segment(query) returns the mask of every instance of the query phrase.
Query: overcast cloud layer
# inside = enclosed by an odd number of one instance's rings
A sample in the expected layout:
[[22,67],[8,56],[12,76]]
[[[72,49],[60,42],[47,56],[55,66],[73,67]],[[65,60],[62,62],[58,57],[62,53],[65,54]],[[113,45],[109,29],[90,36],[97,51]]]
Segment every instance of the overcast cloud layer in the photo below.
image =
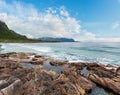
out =
[[[10,4],[9,4],[4,0],[0,0],[0,20],[4,21],[8,26],[11,29],[18,33],[25,35],[30,38],[48,37],[61,37],[74,38],[75,40],[82,41],[102,41],[119,42],[120,40],[120,38],[97,38],[95,34],[92,33],[85,29],[82,29],[82,24],[81,26],[80,21],[73,17],[71,17],[71,16],[65,7],[66,6],[62,6],[58,8],[46,8],[44,11],[40,12],[32,5],[30,4],[26,4],[19,2],[14,1]],[[117,29],[115,28],[119,27],[119,23],[115,23],[112,29]],[[82,34],[81,36],[81,32],[83,32]]]

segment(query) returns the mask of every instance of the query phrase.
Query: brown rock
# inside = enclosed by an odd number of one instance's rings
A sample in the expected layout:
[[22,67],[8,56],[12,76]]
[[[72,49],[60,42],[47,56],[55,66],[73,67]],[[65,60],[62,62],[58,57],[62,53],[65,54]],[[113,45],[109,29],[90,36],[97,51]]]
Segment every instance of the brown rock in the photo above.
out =
[[87,65],[87,69],[90,71],[92,71],[96,74],[101,77],[113,78],[115,76],[115,72],[110,71],[112,70],[107,70],[106,68],[101,65],[95,63],[91,64],[91,63]]
[[56,66],[61,66],[67,64],[69,62],[66,60],[52,60],[54,59],[50,60],[50,64]]
[[20,79],[17,79],[13,77],[11,77],[6,80],[4,79],[5,80],[0,80],[0,82],[2,82],[0,85],[0,91],[2,94],[0,95],[21,95],[21,91],[22,93],[21,88],[22,83]]
[[96,83],[102,86],[103,87],[108,88],[112,90],[116,93],[120,94],[120,77],[115,79],[115,78],[110,79],[112,78],[100,77],[99,76],[91,72],[89,76],[90,79]]
[[81,70],[87,65],[83,62],[79,62],[75,63],[70,63],[70,65],[68,66],[73,67],[74,66],[77,70]]
[[116,71],[116,75],[119,76],[120,76],[120,67],[118,67]]
[[111,89],[113,91],[118,94],[120,94],[120,82],[119,69],[118,69],[116,73],[110,70],[109,70],[102,66],[97,64],[98,65],[93,65],[88,67],[90,71],[89,75],[89,79],[91,79],[91,80],[105,88]]
[[66,78],[62,79],[61,79],[53,81],[49,87],[44,90],[41,94],[42,95],[85,95],[85,93],[84,89],[83,89],[80,87],[75,86],[74,84],[69,81],[67,80],[69,79],[64,79]]
[[76,68],[72,67],[74,68],[69,68],[64,71],[63,72],[63,73],[70,81],[71,82],[74,84],[78,85],[78,86],[83,88],[86,92],[90,91],[93,87],[93,86],[92,82],[83,76],[81,74],[77,73]]

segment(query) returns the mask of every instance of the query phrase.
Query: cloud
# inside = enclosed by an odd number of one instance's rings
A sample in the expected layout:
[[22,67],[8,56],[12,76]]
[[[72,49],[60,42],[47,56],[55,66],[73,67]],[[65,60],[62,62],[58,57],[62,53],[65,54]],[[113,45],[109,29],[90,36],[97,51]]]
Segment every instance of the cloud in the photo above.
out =
[[35,7],[30,4],[26,4],[19,2],[13,1],[13,2],[8,4],[5,0],[1,0],[0,3],[0,20],[5,21],[9,27],[11,29],[12,29],[17,32],[25,35],[31,38],[35,37],[36,38],[45,36],[58,37],[72,37],[72,35],[77,34],[81,31],[81,27],[78,20],[70,16],[69,12],[68,12],[64,6],[62,6],[59,8],[48,8],[43,11],[45,12],[39,12]]
[[81,35],[76,36],[75,40],[85,42],[120,42],[120,38],[118,37],[98,37],[94,34],[86,30],[83,30],[84,33]]
[[112,29],[113,30],[117,30],[115,29],[119,28],[120,25],[119,22],[117,22],[113,24]]
[[79,35],[76,36],[75,40],[82,41],[91,41],[95,40],[95,37],[96,35],[92,33],[87,31],[88,30],[82,30],[82,32],[85,32],[83,34]]
[[69,16],[68,10],[67,12],[66,9],[63,5],[60,9],[60,14],[67,17]]
[[[13,0],[13,2],[9,3],[5,2],[8,0],[0,0],[0,20],[5,21],[10,29],[11,29],[17,32],[18,33],[25,35],[30,38],[37,38],[46,36],[57,37],[64,37],[73,38],[78,41],[91,41],[114,42],[120,42],[120,38],[109,38],[97,37],[97,35],[82,28],[80,21],[73,17],[71,15],[67,10],[65,6],[60,6],[62,7],[56,8],[50,7],[45,9],[41,11],[36,9],[32,4],[28,4],[21,2],[20,2]],[[117,21],[113,26],[112,28],[113,30],[117,29],[120,25]]]

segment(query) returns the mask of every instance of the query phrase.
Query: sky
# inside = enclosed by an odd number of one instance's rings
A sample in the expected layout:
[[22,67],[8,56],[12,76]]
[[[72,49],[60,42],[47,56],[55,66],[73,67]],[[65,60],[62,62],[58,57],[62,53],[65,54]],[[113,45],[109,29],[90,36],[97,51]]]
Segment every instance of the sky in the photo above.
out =
[[4,21],[8,26],[11,29],[18,33],[25,35],[29,38],[52,37],[62,37],[73,38],[77,41],[88,41],[115,42],[120,42],[120,0],[0,0],[0,20]]

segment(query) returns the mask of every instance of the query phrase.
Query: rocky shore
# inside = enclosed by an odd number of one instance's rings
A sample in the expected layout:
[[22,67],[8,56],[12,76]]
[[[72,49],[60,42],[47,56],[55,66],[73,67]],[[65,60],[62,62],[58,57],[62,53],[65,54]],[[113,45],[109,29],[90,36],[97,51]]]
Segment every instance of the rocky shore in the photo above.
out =
[[66,60],[58,60],[45,56],[38,55],[34,53],[27,53],[19,52],[21,53],[12,52],[11,53],[1,54],[0,55],[0,95],[93,95],[91,94],[90,94],[95,87],[95,85],[98,85],[107,90],[114,92],[114,95],[120,95],[120,66],[112,65],[106,65],[94,63],[80,62],[74,63],[70,63]]

